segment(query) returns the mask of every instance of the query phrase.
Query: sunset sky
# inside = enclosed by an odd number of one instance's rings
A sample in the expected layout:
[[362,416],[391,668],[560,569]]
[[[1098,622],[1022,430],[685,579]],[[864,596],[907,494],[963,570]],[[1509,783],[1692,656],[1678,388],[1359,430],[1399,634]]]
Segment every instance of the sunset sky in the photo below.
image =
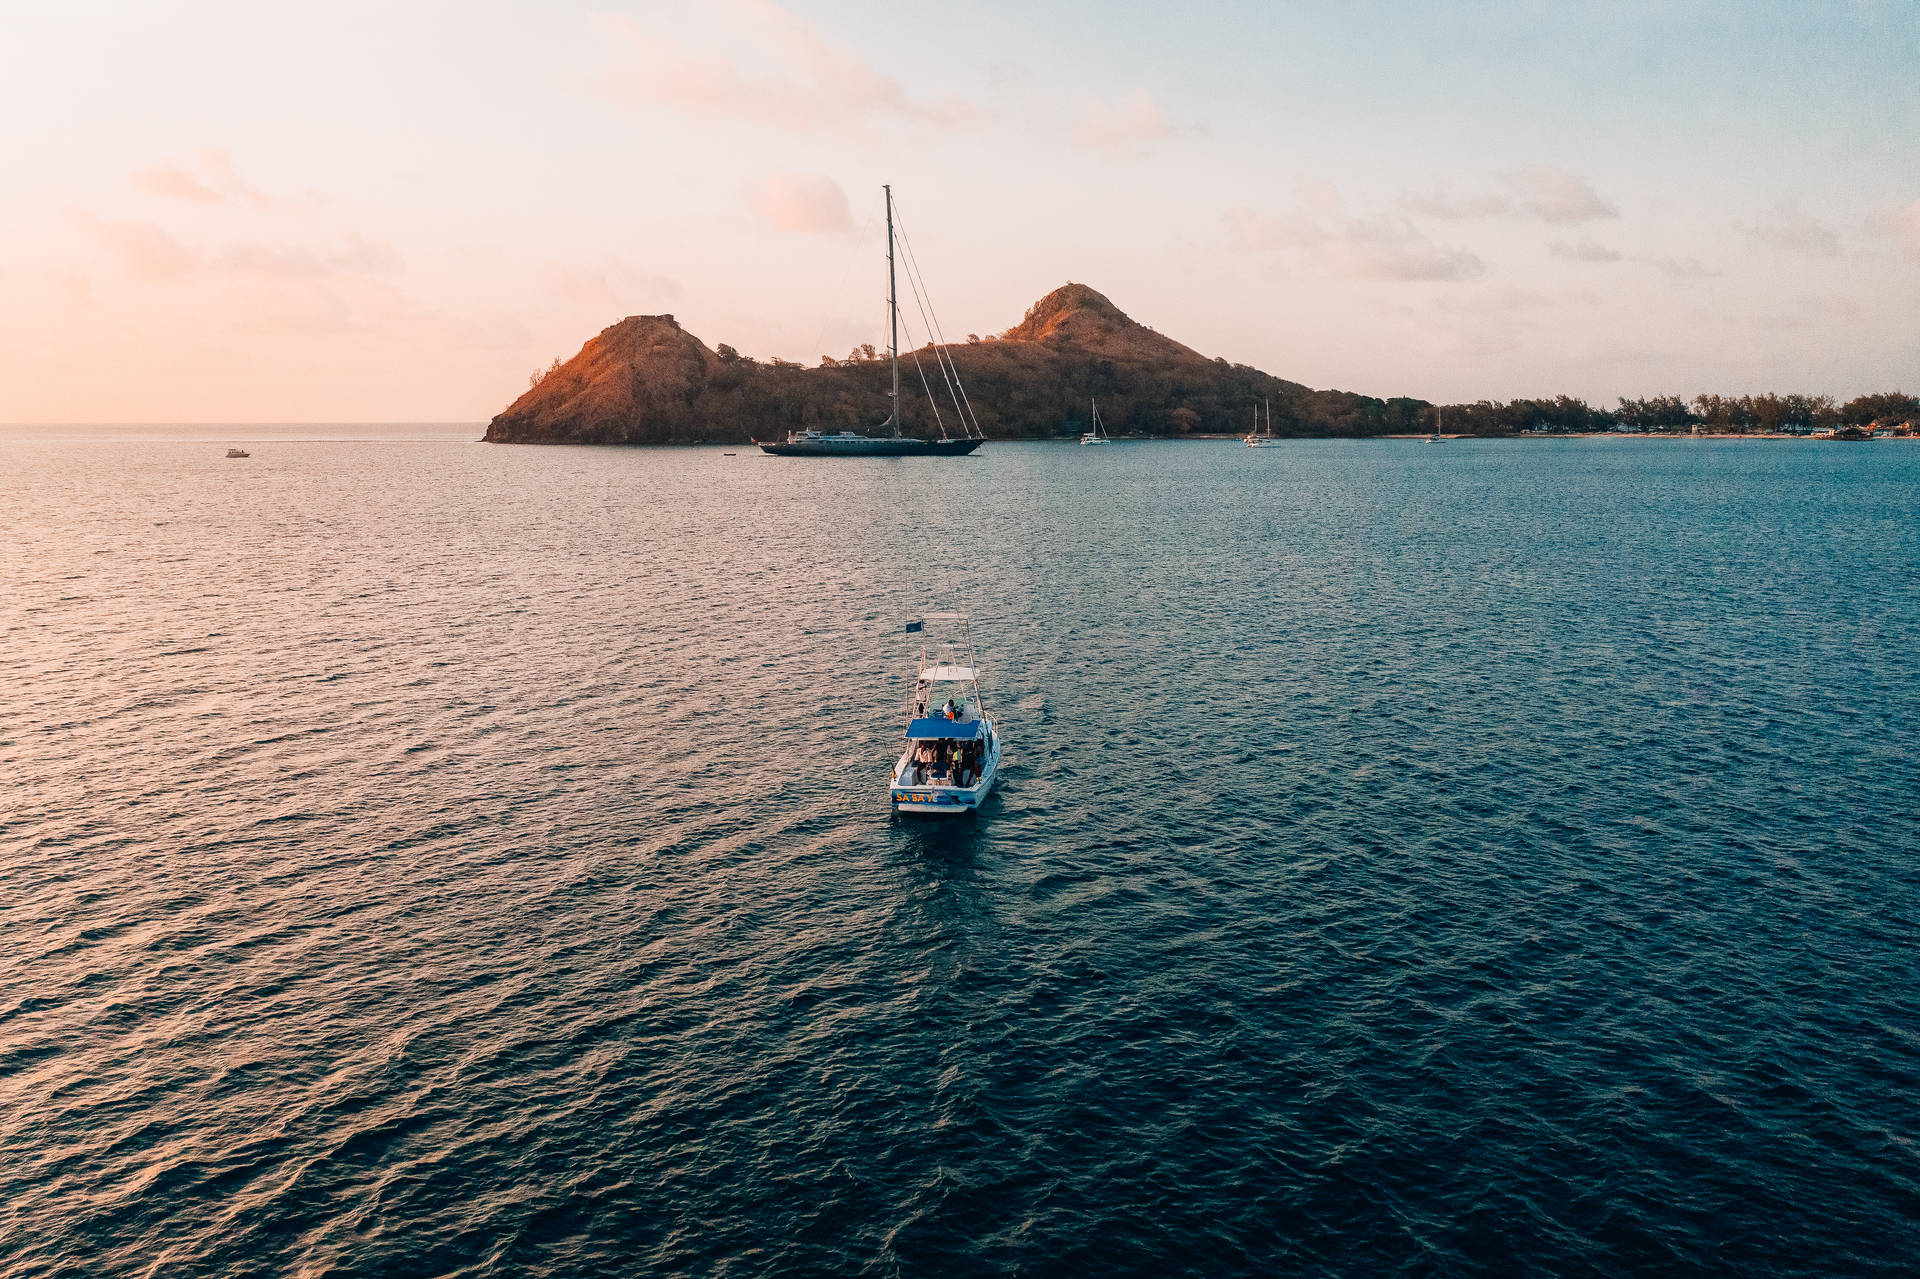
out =
[[1039,296],[1069,279],[1091,284],[1136,318],[1201,350],[1317,386],[1441,399],[1808,391],[1920,390],[1920,7],[1911,0],[1847,3],[1114,4],[590,3],[78,3],[0,7],[0,422],[485,420],[525,388],[528,374],[626,314],[669,312],[707,342],[811,363],[883,337],[881,182],[892,182],[949,336],[1004,330]]

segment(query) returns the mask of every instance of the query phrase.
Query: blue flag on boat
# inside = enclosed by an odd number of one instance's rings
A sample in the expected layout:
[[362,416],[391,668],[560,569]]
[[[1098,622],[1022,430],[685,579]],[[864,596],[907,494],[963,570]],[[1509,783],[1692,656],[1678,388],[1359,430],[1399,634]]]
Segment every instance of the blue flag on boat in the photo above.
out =
[[907,622],[905,629],[906,633],[913,633],[922,631],[923,627],[920,621]]

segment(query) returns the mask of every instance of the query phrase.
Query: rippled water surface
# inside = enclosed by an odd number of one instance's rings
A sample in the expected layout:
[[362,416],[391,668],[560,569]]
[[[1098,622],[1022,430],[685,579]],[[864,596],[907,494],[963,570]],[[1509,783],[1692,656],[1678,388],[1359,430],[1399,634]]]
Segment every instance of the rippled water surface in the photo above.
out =
[[[508,448],[432,431],[255,434],[242,463],[211,432],[10,432],[0,444],[0,1275],[1179,1274],[1912,1274],[1920,1198],[1920,445],[1657,441],[1055,445],[991,443],[975,460],[779,461],[739,451]],[[883,796],[911,664],[904,619],[954,606],[972,612],[1008,761],[987,809],[949,824],[890,817]]]

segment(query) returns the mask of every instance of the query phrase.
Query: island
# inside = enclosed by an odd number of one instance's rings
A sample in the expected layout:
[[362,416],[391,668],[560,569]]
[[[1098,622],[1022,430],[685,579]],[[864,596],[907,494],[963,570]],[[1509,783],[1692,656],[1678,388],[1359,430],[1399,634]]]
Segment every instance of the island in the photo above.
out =
[[[971,335],[943,349],[958,373],[971,411],[989,438],[1077,437],[1087,426],[1093,399],[1108,430],[1119,435],[1172,436],[1243,435],[1252,428],[1255,405],[1270,409],[1271,433],[1282,436],[1378,437],[1433,432],[1503,437],[1608,433],[1829,438],[1920,437],[1920,399],[1898,391],[1860,395],[1842,404],[1824,394],[1622,398],[1614,411],[1568,396],[1436,406],[1424,400],[1315,389],[1242,364],[1210,357],[1133,320],[1092,287],[1070,282],[1039,299],[1016,326],[994,336]],[[790,430],[869,431],[887,418],[890,368],[885,354],[868,345],[815,366],[747,357],[725,343],[711,349],[668,315],[626,317],[587,342],[578,354],[535,375],[528,390],[491,421],[483,438],[495,443],[631,445],[725,443],[783,439]],[[904,431],[921,439],[962,433],[935,349],[901,351]]]
[[[1099,291],[1071,282],[1039,299],[1017,325],[996,336],[967,338],[947,347],[970,407],[988,436],[1006,438],[1078,437],[1097,398],[1102,419],[1114,433],[1153,435],[1242,434],[1251,429],[1253,407],[1265,401],[1278,434],[1344,436],[1377,435],[1421,429],[1424,402],[1309,388],[1250,367],[1207,356],[1130,318]],[[816,366],[749,358],[724,344],[712,349],[668,315],[627,317],[588,341],[578,354],[538,375],[528,391],[489,423],[485,440],[506,443],[603,444],[737,443],[784,438],[788,430],[868,430],[888,416],[889,367],[885,354],[867,346]],[[903,429],[926,439],[940,435],[939,412],[956,435],[959,428],[935,351],[902,351]]]

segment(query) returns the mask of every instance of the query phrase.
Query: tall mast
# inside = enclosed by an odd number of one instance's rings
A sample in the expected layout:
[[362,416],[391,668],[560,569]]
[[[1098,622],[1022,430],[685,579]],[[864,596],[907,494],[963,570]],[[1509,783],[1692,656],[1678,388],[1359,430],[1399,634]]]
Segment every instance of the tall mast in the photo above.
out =
[[898,354],[898,315],[893,223],[890,184],[883,185],[886,199],[888,250],[890,340],[890,354],[892,369],[892,390],[890,422],[894,439],[901,437],[900,405],[900,380]]

